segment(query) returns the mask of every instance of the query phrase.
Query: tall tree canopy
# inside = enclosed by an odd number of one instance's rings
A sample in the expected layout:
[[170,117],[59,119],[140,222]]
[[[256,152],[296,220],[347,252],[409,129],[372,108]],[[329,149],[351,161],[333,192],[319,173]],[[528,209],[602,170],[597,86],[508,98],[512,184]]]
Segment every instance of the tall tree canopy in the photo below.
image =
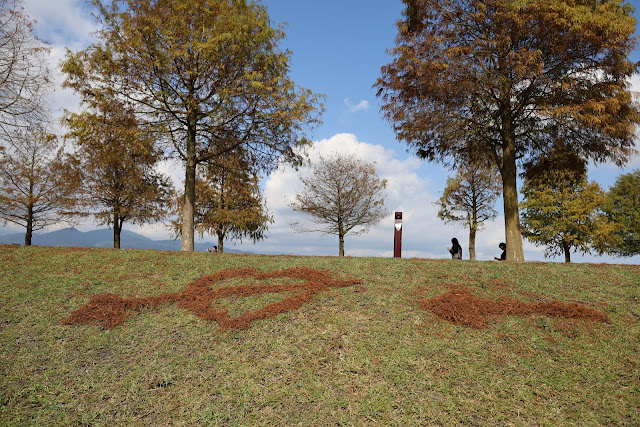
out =
[[125,222],[141,224],[157,221],[165,217],[170,199],[171,187],[169,179],[156,172],[155,167],[163,155],[154,146],[153,134],[141,129],[132,111],[124,105],[111,98],[98,98],[93,100],[82,113],[67,113],[64,121],[70,130],[65,137],[73,142],[77,150],[70,156],[69,169],[66,175],[67,183],[76,187],[76,214],[93,216],[99,224],[107,224],[112,226],[114,235],[114,248],[121,248],[121,231]]
[[476,260],[475,245],[476,232],[481,229],[483,223],[496,217],[497,213],[494,208],[496,200],[500,193],[501,187],[500,179],[496,170],[472,163],[460,165],[454,178],[448,178],[446,186],[442,196],[436,204],[439,208],[438,217],[446,222],[463,222],[469,229],[469,252],[471,260]]
[[26,228],[25,245],[31,245],[33,231],[55,224],[63,218],[63,213],[72,202],[73,187],[64,183],[65,168],[63,150],[58,141],[57,137],[41,127],[21,127],[13,130],[11,137],[5,146],[0,146],[0,220]]
[[609,161],[622,165],[633,151],[635,126],[640,122],[640,114],[629,90],[629,77],[637,71],[637,65],[627,58],[635,46],[633,8],[622,0],[548,0],[526,1],[500,0],[403,0],[405,4],[404,17],[399,21],[396,48],[392,49],[393,61],[382,69],[382,76],[376,84],[383,101],[382,110],[400,139],[404,141],[421,157],[430,161],[450,162],[454,159],[478,158],[492,161],[502,174],[507,260],[524,260],[518,212],[517,166],[545,151],[558,139],[569,141],[571,147],[580,157],[598,162]]
[[109,3],[94,0],[103,28],[96,34],[98,42],[81,52],[68,53],[63,69],[67,74],[66,84],[87,97],[98,91],[109,90],[132,104],[140,115],[160,128],[166,140],[185,165],[185,182],[182,218],[182,250],[193,251],[196,169],[198,164],[215,160],[216,156],[241,148],[248,153],[252,165],[264,170],[274,167],[278,158],[283,157],[294,162],[299,160],[292,148],[306,142],[305,133],[308,126],[317,123],[321,108],[320,97],[308,90],[294,85],[288,75],[290,52],[281,50],[278,45],[285,33],[281,30],[272,28],[265,6],[244,0],[113,0]]
[[292,228],[298,232],[318,232],[339,236],[339,256],[344,256],[344,237],[351,232],[356,235],[368,232],[368,227],[382,220],[389,213],[384,206],[384,192],[388,180],[378,178],[374,163],[367,163],[354,156],[343,156],[333,154],[327,157],[320,157],[319,161],[312,165],[309,175],[300,177],[301,189],[289,203],[294,211],[301,212],[312,217],[312,224],[292,223]]
[[617,233],[619,238],[616,244],[610,248],[610,251],[617,256],[631,256],[640,254],[640,169],[633,172],[619,176],[616,181],[607,194],[607,203],[605,209],[610,219],[621,226]]
[[0,132],[6,137],[14,126],[27,126],[44,120],[42,108],[44,104],[43,97],[49,84],[49,71],[47,67],[48,49],[33,33],[33,21],[25,14],[21,0],[0,0]]
[[[196,183],[195,226],[198,233],[202,236],[206,234],[217,236],[218,244],[218,252],[223,253],[225,240],[240,240],[244,238],[248,238],[255,242],[263,239],[268,228],[268,224],[272,222],[272,217],[268,212],[260,190],[258,174],[251,167],[241,153],[233,152],[218,157],[215,164],[210,163],[200,170]],[[174,229],[178,235],[182,228],[179,221],[173,221]],[[177,207],[181,208],[184,197],[178,197]]]

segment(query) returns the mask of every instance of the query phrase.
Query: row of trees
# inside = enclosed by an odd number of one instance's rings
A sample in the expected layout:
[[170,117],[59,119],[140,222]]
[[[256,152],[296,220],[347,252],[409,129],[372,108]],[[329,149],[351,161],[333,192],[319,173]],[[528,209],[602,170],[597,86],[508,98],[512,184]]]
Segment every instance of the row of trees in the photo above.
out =
[[[631,256],[640,254],[640,170],[620,176],[607,193],[595,182],[588,182],[585,163],[565,146],[561,146],[550,156],[544,156],[528,168],[521,191],[524,198],[520,204],[522,232],[525,237],[535,245],[545,247],[545,257],[564,255],[566,263],[571,261],[571,252],[610,254],[617,256]],[[493,207],[500,192],[500,181],[496,171],[486,166],[469,164],[459,168],[454,178],[449,178],[443,195],[435,204],[440,208],[437,216],[446,222],[461,222],[469,229],[469,258],[475,260],[475,235],[485,222],[495,218],[497,214]]]
[[[61,68],[65,76],[64,87],[71,88],[82,98],[82,113],[66,112],[63,121],[69,132],[64,136],[73,150],[65,155],[58,138],[46,132],[46,110],[41,102],[47,91],[46,47],[32,33],[32,23],[24,13],[19,0],[1,0],[0,47],[2,51],[0,62],[0,128],[3,132],[0,217],[28,228],[25,243],[30,244],[31,232],[61,219],[62,215],[93,215],[99,222],[114,227],[114,246],[119,247],[119,234],[125,221],[142,223],[155,221],[166,216],[172,206],[179,206],[178,218],[174,223],[176,234],[181,237],[183,250],[193,250],[194,232],[217,234],[221,250],[224,238],[261,238],[270,219],[258,189],[258,174],[271,171],[281,159],[299,165],[302,159],[299,148],[308,145],[305,132],[319,121],[322,97],[294,84],[288,76],[290,52],[278,48],[285,32],[272,27],[264,6],[242,0],[230,2],[215,0],[171,0],[160,2],[141,0],[92,2],[102,29],[95,35],[98,42],[79,52],[68,51]],[[173,191],[167,178],[157,173],[158,162],[168,158],[179,159],[185,168],[184,188],[173,203],[168,202]]]
[[640,170],[620,176],[609,192],[605,192],[596,182],[589,182],[585,173],[562,169],[548,169],[546,176],[526,180],[521,190],[524,198],[521,204],[523,233],[526,238],[537,246],[545,247],[545,256],[563,255],[566,263],[571,261],[571,252],[594,253],[600,254],[607,253],[617,256],[631,256],[640,254],[640,224],[637,220],[640,206]]
[[[44,112],[28,102],[42,99],[47,77],[45,57],[40,57],[42,43],[32,34],[31,24],[17,1],[2,0],[4,15],[23,24],[19,48],[36,57],[32,80],[6,68],[6,75],[31,85],[24,98],[5,102],[3,112],[14,115],[20,129],[4,139],[1,169],[0,217],[27,228],[25,244],[30,245],[32,232],[65,219],[92,216],[98,224],[113,227],[114,247],[120,248],[120,233],[125,222],[142,224],[161,220],[172,214],[172,229],[182,240],[182,250],[193,250],[193,232],[218,236],[218,250],[223,253],[225,239],[262,239],[272,218],[267,210],[259,188],[259,173],[271,170],[281,158],[295,165],[301,164],[300,148],[308,144],[302,129],[319,121],[320,97],[295,85],[287,78],[289,53],[277,49],[284,32],[272,28],[264,7],[242,1],[128,1],[120,8],[116,0],[110,4],[94,1],[102,27],[97,36],[99,42],[80,52],[68,52],[61,68],[66,77],[63,85],[81,95],[83,111],[65,113],[63,120],[71,153],[64,153],[58,137],[43,130]],[[291,207],[319,219],[320,228],[299,226],[296,231],[320,231],[339,236],[340,255],[344,255],[344,237],[348,232],[361,233],[386,214],[382,192],[387,182],[377,178],[374,166],[350,157],[331,156],[313,167],[311,177],[301,179],[305,188]],[[175,191],[168,178],[157,172],[158,163],[169,156],[181,160],[186,170],[184,190]],[[9,104],[22,105],[21,110],[7,108]]]
[[[621,176],[606,194],[596,182],[588,182],[586,162],[565,145],[558,142],[549,154],[543,155],[527,166],[521,191],[525,199],[520,203],[522,234],[535,245],[546,247],[545,256],[564,255],[566,263],[571,261],[571,252],[610,254],[617,256],[631,256],[640,254],[640,170]],[[300,178],[301,189],[288,203],[293,209],[312,218],[310,223],[293,222],[292,227],[297,232],[319,232],[337,236],[339,241],[339,255],[344,257],[344,237],[351,232],[356,235],[367,232],[369,226],[378,222],[389,213],[384,207],[384,191],[387,181],[377,177],[374,164],[366,163],[353,156],[341,156],[334,153],[313,164],[308,175]],[[500,174],[489,164],[469,163],[458,166],[456,176],[448,179],[442,197],[435,203],[439,208],[438,217],[447,222],[462,222],[469,230],[469,258],[475,260],[475,236],[484,224],[498,216],[494,206],[501,193]]]
[[[74,153],[65,153],[56,135],[28,127],[13,131],[12,138],[3,150],[0,162],[0,216],[3,220],[25,227],[25,245],[31,245],[32,232],[63,221],[71,222],[90,216],[100,225],[109,224],[113,229],[114,247],[119,249],[121,230],[125,222],[142,224],[163,220],[170,214],[179,215],[183,202],[167,177],[157,172],[156,168],[161,155],[135,125],[111,122],[120,120],[123,110],[115,110],[112,115],[100,116],[85,112],[79,115],[71,114],[67,118],[70,131],[65,137],[74,143]],[[248,237],[254,241],[262,238],[267,225],[271,220],[258,187],[257,175],[250,175],[246,166],[238,165],[239,158],[229,157],[226,163],[209,164],[200,174],[197,185],[196,213],[195,223],[199,233],[217,236],[221,253],[224,240]],[[175,235],[180,233],[180,221],[173,221]]]
[[[264,7],[242,1],[165,1],[130,0],[125,2],[94,2],[102,27],[97,36],[98,42],[81,52],[68,52],[61,68],[66,77],[63,85],[81,96],[83,111],[64,113],[63,124],[69,130],[64,137],[71,151],[65,154],[58,137],[43,131],[43,117],[31,113],[21,129],[7,138],[0,167],[3,173],[0,212],[3,219],[27,227],[25,244],[31,244],[32,231],[69,218],[92,216],[99,225],[109,224],[114,230],[114,247],[120,248],[120,233],[125,222],[142,223],[159,221],[171,214],[173,232],[182,239],[182,250],[193,250],[193,233],[217,235],[219,252],[223,252],[225,239],[262,239],[273,217],[267,211],[258,185],[260,172],[269,172],[281,158],[295,165],[301,164],[300,148],[308,144],[303,129],[317,122],[322,108],[319,96],[295,85],[287,78],[290,53],[277,48],[285,33],[272,28]],[[374,166],[356,158],[333,155],[313,166],[311,176],[300,181],[306,187],[290,206],[295,210],[312,215],[320,226],[309,228],[298,224],[297,231],[320,231],[339,236],[340,255],[344,255],[344,235],[362,232],[386,215],[382,191],[387,183],[377,177]],[[184,190],[175,191],[168,178],[157,172],[159,162],[168,157],[180,159],[186,170]],[[33,36],[31,24],[16,0],[3,12],[25,24],[23,38],[30,38],[29,47],[43,44]],[[47,73],[40,73],[33,79],[44,83],[26,94],[24,105],[42,95]],[[44,56],[37,61],[42,70],[46,70]],[[28,81],[6,70],[7,75]]]
[[[175,223],[184,250],[193,250],[194,233],[214,229],[197,225],[197,218],[205,218],[196,199],[198,181],[220,182],[221,177],[235,175],[236,182],[245,182],[248,194],[257,174],[272,171],[280,159],[299,165],[308,129],[319,122],[322,97],[295,85],[288,76],[290,52],[278,48],[285,32],[272,26],[264,6],[244,0],[103,0],[93,2],[101,26],[94,44],[79,52],[68,51],[62,67],[66,77],[64,85],[80,95],[85,111],[64,116],[75,151],[65,163],[46,129],[43,95],[49,82],[45,63],[46,50],[32,33],[32,24],[20,7],[19,0],[0,0],[0,130],[4,141],[1,162],[11,172],[22,149],[20,136],[48,143],[53,153],[43,169],[30,168],[31,177],[46,177],[39,191],[44,195],[55,180],[69,177],[66,187],[85,196],[70,198],[74,205],[109,206],[107,210],[90,212],[118,229],[125,220],[142,221],[162,215],[167,187],[166,179],[154,172],[158,159],[169,157],[180,160],[185,170],[184,188],[180,196],[180,218]],[[633,8],[622,0],[404,0],[405,7],[391,61],[376,84],[384,113],[396,132],[422,159],[450,163],[487,165],[500,172],[508,260],[523,260],[517,181],[519,169],[526,174],[561,141],[580,161],[624,163],[634,151],[635,128],[640,121],[640,110],[630,94],[629,79],[639,68],[627,58],[635,46]],[[11,201],[18,199],[34,213],[37,185],[32,182],[1,200],[3,218],[12,222]],[[139,202],[113,192],[110,186],[133,188]],[[16,184],[3,174],[2,189]],[[249,233],[259,237],[261,227],[249,227]],[[228,199],[220,195],[218,205],[227,206]],[[216,227],[218,238],[230,232]]]

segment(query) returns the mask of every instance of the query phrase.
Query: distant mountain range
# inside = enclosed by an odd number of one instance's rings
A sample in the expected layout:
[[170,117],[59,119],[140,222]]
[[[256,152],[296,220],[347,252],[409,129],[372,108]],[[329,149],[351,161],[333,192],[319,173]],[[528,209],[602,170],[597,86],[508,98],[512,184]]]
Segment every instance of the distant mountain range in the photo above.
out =
[[[105,248],[113,248],[113,230],[107,229],[101,229],[83,232],[72,227],[55,231],[43,233],[34,233],[32,237],[32,244],[42,246],[88,247]],[[180,240],[154,240],[131,231],[123,230],[121,233],[121,248],[126,249],[146,249],[176,251],[181,250],[181,244]],[[24,244],[25,232],[0,235],[0,244]],[[196,251],[206,251],[206,249],[218,244],[217,243],[205,242],[200,243],[196,242],[194,246]],[[225,252],[243,253],[239,251],[225,248]]]

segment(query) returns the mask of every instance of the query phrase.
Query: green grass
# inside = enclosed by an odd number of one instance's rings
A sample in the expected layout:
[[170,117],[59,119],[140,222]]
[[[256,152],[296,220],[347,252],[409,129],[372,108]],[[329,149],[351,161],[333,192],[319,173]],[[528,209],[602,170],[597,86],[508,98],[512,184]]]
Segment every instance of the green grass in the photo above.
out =
[[[0,246],[0,425],[420,425],[463,423],[473,425],[640,425],[640,270],[639,266],[579,264],[478,262],[442,260],[193,254],[131,250],[76,250],[61,248]],[[359,278],[364,284],[322,292],[302,308],[257,322],[247,330],[221,332],[217,326],[173,305],[142,309],[113,331],[90,325],[62,326],[61,321],[96,294],[109,292],[125,297],[148,296],[180,291],[193,279],[225,269],[249,267],[267,271],[300,266],[329,270],[334,278]],[[418,300],[442,294],[455,285],[465,287],[485,299],[513,298],[528,302],[545,301],[579,302],[607,314],[608,324],[537,316],[495,318],[487,329],[477,330],[445,322],[419,307]],[[215,302],[235,316],[289,296],[268,294],[244,299],[227,299]],[[219,286],[251,283],[250,279],[232,279]],[[271,283],[288,283],[286,278]]]

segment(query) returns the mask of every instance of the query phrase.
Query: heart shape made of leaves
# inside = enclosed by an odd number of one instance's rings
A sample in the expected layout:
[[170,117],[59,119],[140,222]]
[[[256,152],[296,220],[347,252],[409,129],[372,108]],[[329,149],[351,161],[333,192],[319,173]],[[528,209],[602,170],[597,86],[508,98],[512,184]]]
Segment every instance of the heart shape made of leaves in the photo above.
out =
[[[249,328],[254,321],[274,317],[279,314],[298,308],[310,301],[317,294],[332,287],[346,287],[362,283],[356,279],[332,279],[328,271],[299,267],[264,273],[254,269],[224,270],[211,275],[204,276],[188,284],[183,291],[150,297],[123,298],[113,294],[103,294],[94,296],[91,300],[74,311],[62,323],[66,325],[75,324],[96,324],[108,329],[114,329],[125,321],[129,312],[149,306],[154,307],[164,303],[177,303],[179,307],[189,310],[202,319],[216,321],[222,330]],[[226,310],[215,310],[212,305],[213,300],[233,296],[240,298],[261,294],[295,292],[294,294],[278,302],[266,305],[258,310],[247,312],[232,319]],[[218,283],[229,278],[253,278],[257,280],[266,280],[278,278],[300,279],[300,282],[281,284],[257,284],[212,288]]]

